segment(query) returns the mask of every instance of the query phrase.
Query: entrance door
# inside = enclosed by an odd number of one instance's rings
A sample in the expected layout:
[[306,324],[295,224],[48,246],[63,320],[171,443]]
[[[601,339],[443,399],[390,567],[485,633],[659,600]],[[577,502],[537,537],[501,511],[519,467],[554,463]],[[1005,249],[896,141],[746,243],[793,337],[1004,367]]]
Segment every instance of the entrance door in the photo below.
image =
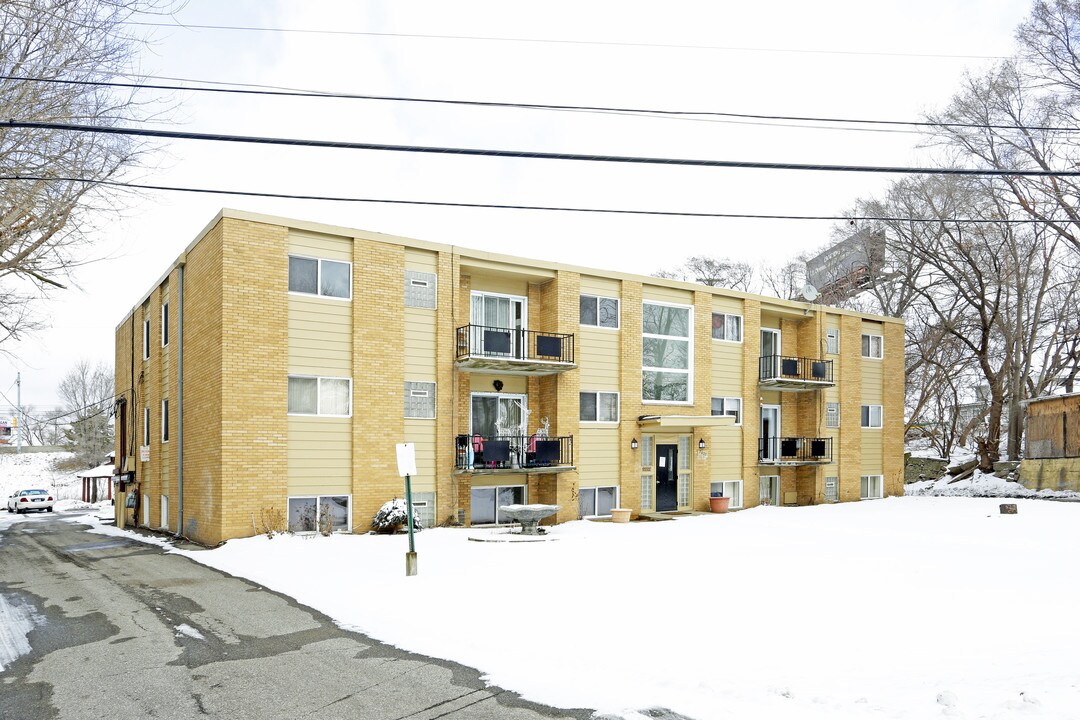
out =
[[779,458],[780,448],[780,405],[761,405],[761,424],[760,437],[762,441],[760,456],[760,460],[775,460]]
[[657,444],[656,449],[656,484],[655,507],[656,511],[677,511],[678,459],[678,444]]
[[780,476],[760,476],[760,492],[759,499],[762,504],[770,504],[774,506],[779,506],[780,502]]
[[761,328],[761,348],[760,357],[770,359],[766,362],[762,361],[762,368],[766,373],[763,377],[772,378],[779,377],[779,367],[781,351],[781,334],[779,330],[767,328]]

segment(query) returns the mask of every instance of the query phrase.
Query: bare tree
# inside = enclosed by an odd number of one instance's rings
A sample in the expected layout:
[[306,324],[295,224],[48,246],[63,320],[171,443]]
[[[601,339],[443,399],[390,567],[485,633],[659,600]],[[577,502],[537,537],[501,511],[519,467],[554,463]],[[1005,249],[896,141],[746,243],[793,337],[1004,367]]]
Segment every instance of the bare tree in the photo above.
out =
[[707,256],[694,256],[689,258],[679,267],[654,273],[656,277],[694,282],[715,287],[721,287],[748,292],[754,292],[756,287],[755,269],[750,264],[725,258],[715,258]]
[[[64,285],[72,267],[87,259],[95,224],[103,212],[116,212],[117,192],[102,185],[143,160],[149,146],[120,135],[14,128],[0,123],[0,284],[6,299],[0,307],[0,343],[41,326],[29,310],[30,301]],[[141,13],[166,11],[177,5],[173,0],[6,0],[0,4],[0,118],[27,121],[62,122],[109,126],[146,119],[163,108],[134,91],[124,92],[97,84],[129,71],[140,42],[125,22]]]
[[102,462],[114,444],[111,423],[114,396],[113,369],[103,364],[93,366],[88,360],[80,360],[64,377],[58,387],[58,392],[64,404],[66,420],[71,425],[65,432],[65,442],[80,461],[89,466]]

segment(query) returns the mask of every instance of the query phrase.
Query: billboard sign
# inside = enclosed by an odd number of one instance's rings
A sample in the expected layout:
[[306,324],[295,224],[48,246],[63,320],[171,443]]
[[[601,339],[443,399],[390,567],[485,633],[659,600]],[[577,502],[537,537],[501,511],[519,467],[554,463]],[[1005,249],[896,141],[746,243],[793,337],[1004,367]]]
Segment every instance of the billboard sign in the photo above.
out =
[[884,266],[885,240],[884,233],[862,230],[833,245],[806,262],[807,280],[816,287],[821,293],[834,296],[841,290],[856,290],[868,286],[877,272]]

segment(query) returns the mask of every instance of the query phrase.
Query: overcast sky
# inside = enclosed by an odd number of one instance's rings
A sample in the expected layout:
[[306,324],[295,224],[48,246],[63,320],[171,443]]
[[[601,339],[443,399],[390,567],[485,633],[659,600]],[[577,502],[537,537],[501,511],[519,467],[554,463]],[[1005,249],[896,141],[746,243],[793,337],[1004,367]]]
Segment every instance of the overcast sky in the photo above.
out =
[[[965,70],[978,70],[1013,50],[1013,31],[1031,7],[1028,1],[942,2],[938,0],[737,3],[725,2],[427,2],[188,0],[176,23],[381,33],[397,36],[179,28],[146,30],[155,38],[136,72],[154,76],[366,94],[495,101],[870,119],[915,119],[947,102]],[[113,363],[115,326],[222,205],[536,258],[648,274],[698,253],[776,264],[828,242],[830,223],[642,217],[274,200],[148,192],[105,228],[97,252],[107,258],[80,271],[77,288],[59,294],[46,306],[52,329],[6,350],[17,357],[0,360],[0,390],[13,401],[15,373],[22,370],[23,404],[52,405],[60,376],[80,357]],[[176,140],[133,179],[167,185],[402,199],[710,212],[838,214],[857,197],[881,191],[890,178],[877,175],[621,165],[251,146]],[[183,130],[385,143],[714,159],[900,165],[933,162],[921,135],[621,115],[326,99],[285,99],[176,92],[171,122]],[[576,42],[526,42],[480,38],[527,38]]]

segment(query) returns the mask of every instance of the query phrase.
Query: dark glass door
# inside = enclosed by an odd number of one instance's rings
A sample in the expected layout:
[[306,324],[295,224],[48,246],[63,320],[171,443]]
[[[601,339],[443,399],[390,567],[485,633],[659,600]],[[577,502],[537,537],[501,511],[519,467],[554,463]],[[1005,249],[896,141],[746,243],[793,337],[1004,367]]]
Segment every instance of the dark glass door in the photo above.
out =
[[677,473],[678,449],[678,444],[657,444],[656,449],[656,502],[655,507],[657,511],[673,511],[677,509],[677,489],[678,477]]

